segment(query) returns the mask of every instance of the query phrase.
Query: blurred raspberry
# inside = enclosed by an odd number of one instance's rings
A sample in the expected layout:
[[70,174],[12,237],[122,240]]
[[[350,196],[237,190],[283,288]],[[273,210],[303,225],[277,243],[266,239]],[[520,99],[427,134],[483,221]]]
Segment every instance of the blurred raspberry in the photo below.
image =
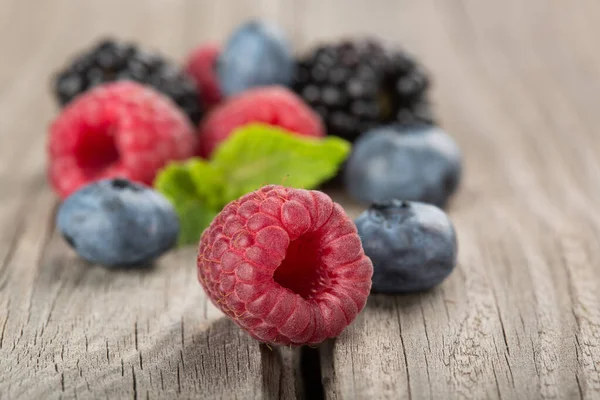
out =
[[221,90],[216,72],[216,63],[221,51],[219,46],[215,43],[206,43],[192,50],[188,56],[185,69],[186,71],[194,80],[199,89],[203,105],[207,108],[212,107],[221,102],[222,98]]
[[342,208],[322,192],[287,188],[272,185],[264,187],[227,205],[203,234],[200,243],[197,263],[199,280],[208,295],[218,307],[257,340],[278,345],[317,344],[328,338],[338,336],[355,318],[365,305],[371,287],[372,263],[365,255],[355,225]]
[[217,147],[223,141],[238,127],[254,122],[259,122],[282,127],[287,130],[305,136],[321,137],[325,135],[325,131],[319,116],[315,113],[296,95],[285,87],[272,86],[249,90],[237,96],[231,98],[216,108],[209,114],[201,125],[199,138],[200,142],[199,152],[200,156],[208,158]]
[[51,184],[60,197],[64,198],[85,184],[104,178],[121,177],[151,185],[157,172],[169,161],[185,159],[193,155],[196,145],[194,130],[185,114],[168,98],[151,88],[134,82],[122,81],[102,85],[83,94],[68,105],[51,125],[48,147],[49,164],[48,173]]

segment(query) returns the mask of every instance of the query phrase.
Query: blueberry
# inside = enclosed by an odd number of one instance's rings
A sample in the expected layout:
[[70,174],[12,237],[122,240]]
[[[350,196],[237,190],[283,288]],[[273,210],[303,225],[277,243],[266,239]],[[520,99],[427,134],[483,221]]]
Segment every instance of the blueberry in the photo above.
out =
[[249,21],[233,33],[222,52],[217,62],[217,72],[222,90],[228,97],[253,87],[271,85],[290,85],[294,71],[294,65],[291,48],[287,39],[279,28],[261,21]]
[[376,293],[399,294],[427,290],[441,283],[455,268],[457,253],[457,239],[452,223],[444,211],[435,206],[423,203],[394,200],[386,203],[375,204],[357,218],[355,222],[366,254],[372,260],[374,268],[372,291]]
[[176,242],[179,231],[179,221],[172,206],[162,195],[148,187],[122,179],[111,179],[98,181],[86,186],[69,196],[60,206],[57,216],[57,227],[65,239],[81,257],[91,262],[111,266],[129,266],[149,263],[173,246]]
[[395,199],[424,202],[443,207],[459,185],[461,174],[461,153],[453,139],[438,127],[427,125],[396,126],[392,125],[375,129],[362,135],[356,143],[347,163],[344,176],[348,193],[357,201],[367,204]]

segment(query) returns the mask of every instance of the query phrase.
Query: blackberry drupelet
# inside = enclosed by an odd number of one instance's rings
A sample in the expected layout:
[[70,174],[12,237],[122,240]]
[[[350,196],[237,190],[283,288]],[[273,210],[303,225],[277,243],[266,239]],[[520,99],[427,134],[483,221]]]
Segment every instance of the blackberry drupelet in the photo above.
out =
[[297,62],[294,90],[301,95],[306,102],[318,112],[325,122],[329,134],[335,135],[354,141],[360,134],[381,124],[396,123],[406,124],[415,123],[433,124],[434,120],[427,94],[430,82],[427,74],[415,60],[401,50],[392,50],[385,48],[375,40],[344,41],[338,44],[320,46],[305,58]]
[[63,106],[82,93],[102,83],[120,80],[131,80],[149,85],[171,98],[188,116],[193,123],[197,124],[201,118],[202,112],[198,90],[193,80],[176,65],[170,62],[158,54],[142,50],[134,44],[121,42],[111,39],[106,39],[76,57],[72,63],[63,70],[59,71],[54,80],[54,93],[59,103]]

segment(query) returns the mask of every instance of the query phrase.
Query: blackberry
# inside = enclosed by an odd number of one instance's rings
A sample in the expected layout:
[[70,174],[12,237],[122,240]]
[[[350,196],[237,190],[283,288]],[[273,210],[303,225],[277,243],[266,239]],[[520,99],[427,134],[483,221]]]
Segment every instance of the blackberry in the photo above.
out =
[[61,106],[66,105],[76,97],[89,89],[102,83],[120,80],[131,80],[149,85],[171,98],[189,117],[194,124],[199,123],[202,113],[198,90],[192,79],[176,65],[170,62],[158,54],[141,49],[132,43],[125,43],[110,39],[106,39],[76,57],[71,64],[57,74],[54,80],[54,93]]
[[338,44],[320,46],[305,58],[297,62],[296,75],[293,88],[323,118],[329,134],[336,135],[353,141],[362,133],[379,125],[393,123],[407,124],[418,123],[433,124],[434,120],[427,94],[430,83],[428,75],[414,59],[401,50],[392,50],[385,48],[374,40],[369,39],[357,41],[345,41]]

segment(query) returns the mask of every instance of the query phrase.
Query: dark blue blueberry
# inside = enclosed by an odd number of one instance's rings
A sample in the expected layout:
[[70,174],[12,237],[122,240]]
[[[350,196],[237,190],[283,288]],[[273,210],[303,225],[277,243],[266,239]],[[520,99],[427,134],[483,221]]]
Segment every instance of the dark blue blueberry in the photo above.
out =
[[454,228],[446,213],[437,207],[429,204],[395,200],[385,203],[375,204],[357,218],[355,222],[366,254],[372,260],[374,268],[372,293],[399,294],[427,290],[441,283],[454,269],[457,256],[457,241]]
[[259,21],[252,21],[245,24],[233,33],[222,52],[217,63],[217,72],[222,90],[228,97],[254,87],[272,85],[290,85],[294,71],[294,63],[289,42],[278,27]]
[[57,216],[57,227],[67,241],[81,257],[91,262],[111,266],[129,266],[149,263],[169,249],[176,243],[179,230],[178,218],[170,202],[157,192],[145,186],[122,179],[112,179],[99,181],[86,186],[69,196],[60,206]]
[[426,125],[414,125],[410,126],[388,126],[375,129],[362,135],[356,143],[345,170],[345,181],[348,192],[355,200],[367,204],[398,199],[431,203],[443,208],[451,194],[455,192],[461,178],[461,153],[453,139],[438,127]]

